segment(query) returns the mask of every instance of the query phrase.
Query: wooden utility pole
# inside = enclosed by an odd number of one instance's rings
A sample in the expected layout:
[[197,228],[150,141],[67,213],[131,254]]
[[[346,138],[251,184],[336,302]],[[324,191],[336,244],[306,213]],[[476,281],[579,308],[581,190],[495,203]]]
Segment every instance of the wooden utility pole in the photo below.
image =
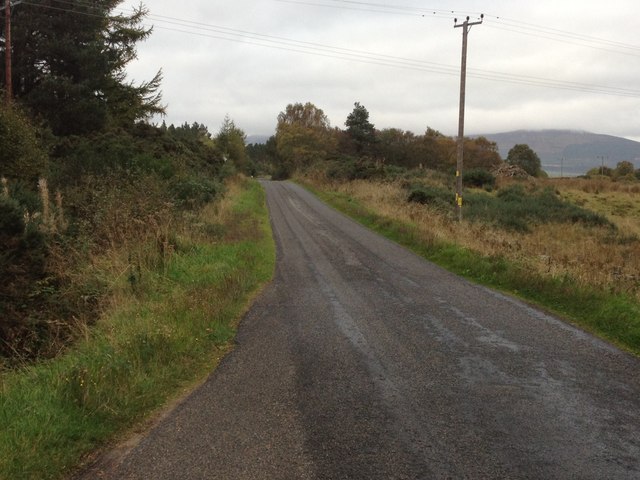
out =
[[463,28],[462,51],[461,72],[460,91],[459,120],[457,146],[456,190],[456,207],[459,221],[462,221],[463,189],[462,173],[463,169],[464,143],[464,128],[465,106],[466,84],[466,70],[467,42],[468,32],[473,25],[478,25],[482,23],[484,15],[482,14],[480,20],[475,22],[469,22],[469,17],[461,24],[457,24],[457,19],[454,20],[454,28]]
[[12,87],[12,61],[11,54],[12,50],[11,35],[11,5],[10,0],[5,0],[5,102],[8,107],[11,103],[13,94]]

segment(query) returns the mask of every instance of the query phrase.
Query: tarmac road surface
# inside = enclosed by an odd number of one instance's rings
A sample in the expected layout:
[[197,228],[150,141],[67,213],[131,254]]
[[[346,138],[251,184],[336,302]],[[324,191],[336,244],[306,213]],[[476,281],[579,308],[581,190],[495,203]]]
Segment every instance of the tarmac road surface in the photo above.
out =
[[328,207],[300,187],[290,183],[264,182],[277,246],[276,276],[247,314],[238,333],[237,346],[207,381],[154,428],[118,465],[102,473],[104,479],[500,479],[640,479],[640,360],[521,302],[458,278],[358,225]]

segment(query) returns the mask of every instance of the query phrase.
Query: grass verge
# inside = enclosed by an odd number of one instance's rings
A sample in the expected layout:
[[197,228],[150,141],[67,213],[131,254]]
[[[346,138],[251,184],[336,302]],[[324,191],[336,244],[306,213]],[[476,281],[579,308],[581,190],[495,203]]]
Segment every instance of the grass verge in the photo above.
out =
[[105,444],[162,405],[182,388],[191,385],[210,371],[230,347],[238,320],[250,298],[272,276],[275,254],[263,191],[257,182],[252,181],[237,189],[221,224],[207,223],[206,217],[200,225],[215,230],[219,241],[213,242],[198,234],[184,241],[161,271],[146,273],[137,289],[119,297],[113,306],[73,349],[56,360],[0,374],[0,479],[57,479],[73,470],[86,454]]
[[453,272],[480,284],[501,290],[538,305],[561,316],[574,324],[602,337],[630,352],[640,355],[640,305],[634,297],[622,294],[616,294],[597,289],[578,286],[569,275],[558,278],[549,277],[533,272],[525,266],[499,256],[485,256],[456,244],[422,238],[415,225],[380,215],[347,194],[317,188],[305,181],[304,185],[326,202],[371,229],[408,248],[423,257]]

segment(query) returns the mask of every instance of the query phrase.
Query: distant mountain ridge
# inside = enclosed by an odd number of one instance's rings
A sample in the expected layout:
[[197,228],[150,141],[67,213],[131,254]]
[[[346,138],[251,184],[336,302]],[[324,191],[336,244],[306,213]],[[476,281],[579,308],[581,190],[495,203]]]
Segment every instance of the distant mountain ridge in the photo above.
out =
[[[482,135],[491,141],[496,142],[502,158],[506,158],[509,150],[516,144],[527,144],[537,153],[540,158],[544,170],[552,176],[566,175],[571,176],[585,174],[589,169],[603,165],[614,168],[619,161],[631,161],[636,167],[640,169],[640,142],[633,141],[625,138],[581,131],[565,130],[519,130],[508,132]],[[476,138],[481,135],[472,135]]]
[[265,144],[268,140],[271,137],[267,135],[248,135],[245,141],[246,145],[253,144]]

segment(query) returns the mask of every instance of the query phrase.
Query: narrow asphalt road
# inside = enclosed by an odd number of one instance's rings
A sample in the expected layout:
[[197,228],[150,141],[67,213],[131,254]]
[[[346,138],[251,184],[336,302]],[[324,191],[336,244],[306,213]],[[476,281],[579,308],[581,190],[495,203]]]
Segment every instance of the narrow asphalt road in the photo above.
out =
[[105,478],[122,479],[631,479],[640,479],[640,360],[520,302],[458,278],[348,220],[299,187],[289,183],[265,182],[278,256],[275,278],[243,320],[234,350],[207,381],[146,436]]

